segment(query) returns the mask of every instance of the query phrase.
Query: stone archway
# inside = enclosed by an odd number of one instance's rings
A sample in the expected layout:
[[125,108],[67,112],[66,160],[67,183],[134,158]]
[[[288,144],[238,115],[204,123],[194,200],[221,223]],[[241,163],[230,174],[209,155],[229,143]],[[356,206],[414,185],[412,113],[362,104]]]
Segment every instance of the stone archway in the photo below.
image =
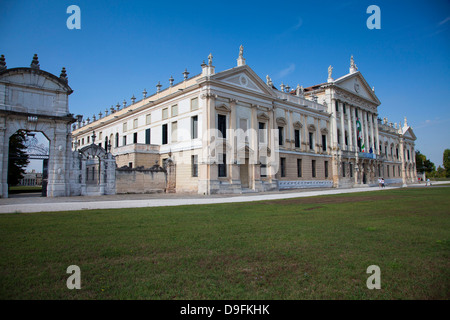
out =
[[70,129],[71,123],[76,121],[75,117],[69,113],[68,104],[68,97],[73,91],[69,86],[66,72],[64,67],[59,77],[40,69],[37,55],[35,55],[29,68],[25,67],[7,69],[3,55],[0,60],[0,157],[1,161],[0,172],[0,193],[2,197],[8,197],[8,186],[7,182],[8,168],[9,138],[18,130],[41,132],[49,139],[48,179],[47,192],[48,197],[66,196],[70,195],[70,181],[71,137]]

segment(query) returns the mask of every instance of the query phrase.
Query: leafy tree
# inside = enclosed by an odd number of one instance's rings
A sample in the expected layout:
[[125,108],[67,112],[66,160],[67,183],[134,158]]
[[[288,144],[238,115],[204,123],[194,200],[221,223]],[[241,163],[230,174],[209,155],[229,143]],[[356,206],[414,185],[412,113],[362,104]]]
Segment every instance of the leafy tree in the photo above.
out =
[[437,178],[445,178],[445,173],[446,175],[445,169],[440,166],[439,165],[436,171],[434,176]]
[[450,177],[450,149],[445,149],[443,155],[443,165],[445,169],[445,175],[446,177]]
[[26,139],[26,131],[20,130],[11,136],[9,146],[9,153],[8,176],[8,185],[13,186],[18,185],[23,176],[26,172],[25,168],[26,168],[29,163],[29,158],[26,152],[26,147],[25,143]]
[[436,170],[435,164],[428,159],[427,159],[425,155],[421,154],[419,150],[417,150],[416,153],[416,166],[417,172],[423,172],[430,173]]

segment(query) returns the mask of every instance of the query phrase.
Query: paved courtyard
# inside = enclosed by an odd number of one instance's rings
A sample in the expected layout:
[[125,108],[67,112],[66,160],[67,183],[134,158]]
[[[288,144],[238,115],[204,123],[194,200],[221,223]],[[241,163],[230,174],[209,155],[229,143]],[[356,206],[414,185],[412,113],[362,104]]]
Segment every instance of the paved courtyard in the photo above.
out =
[[[0,213],[14,213],[64,211],[99,209],[133,208],[144,207],[173,206],[201,204],[227,203],[238,202],[246,202],[266,200],[285,199],[303,197],[373,191],[381,190],[378,186],[372,187],[340,189],[331,188],[327,189],[290,190],[261,193],[247,193],[240,195],[214,195],[204,196],[196,194],[167,194],[163,193],[147,194],[128,194],[97,196],[86,196],[50,198],[20,195],[12,198],[4,199],[0,199]],[[410,185],[407,187],[425,187],[425,183]],[[434,182],[433,185],[448,184],[449,182]],[[400,187],[387,187],[382,190],[396,189]]]

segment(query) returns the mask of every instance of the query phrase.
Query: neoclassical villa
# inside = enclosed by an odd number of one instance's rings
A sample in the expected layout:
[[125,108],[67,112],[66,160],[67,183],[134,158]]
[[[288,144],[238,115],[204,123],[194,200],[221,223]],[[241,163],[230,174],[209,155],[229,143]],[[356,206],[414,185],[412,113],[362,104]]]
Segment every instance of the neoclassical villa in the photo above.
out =
[[72,132],[72,149],[77,150],[93,144],[92,137],[96,137],[95,144],[109,151],[114,155],[118,167],[151,167],[157,164],[161,166],[169,159],[176,167],[175,192],[192,192],[202,194],[256,192],[294,188],[370,186],[377,183],[378,177],[383,177],[387,183],[404,185],[417,180],[415,166],[415,136],[405,117],[403,125],[389,122],[378,115],[379,100],[351,57],[349,73],[334,80],[330,65],[327,82],[304,88],[298,84],[294,89],[282,83],[277,89],[268,75],[264,81],[246,64],[241,46],[235,67],[216,73],[211,53],[201,65],[201,73],[191,78],[185,69],[182,81],[175,83],[172,76],[166,89],[158,82],[156,92],[150,95],[144,90],[139,101],[133,96],[130,103],[124,102],[75,123]]

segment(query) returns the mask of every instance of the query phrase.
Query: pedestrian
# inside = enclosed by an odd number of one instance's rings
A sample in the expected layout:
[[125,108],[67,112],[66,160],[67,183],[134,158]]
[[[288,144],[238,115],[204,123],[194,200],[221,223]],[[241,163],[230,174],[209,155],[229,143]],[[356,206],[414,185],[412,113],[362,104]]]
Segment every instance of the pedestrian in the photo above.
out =
[[426,184],[427,187],[428,185],[431,186],[431,182],[429,178],[428,177]]
[[379,178],[378,179],[379,188],[383,187],[382,186],[382,180],[383,179]]
[[383,189],[385,187],[385,183],[384,178],[381,178],[381,183]]

